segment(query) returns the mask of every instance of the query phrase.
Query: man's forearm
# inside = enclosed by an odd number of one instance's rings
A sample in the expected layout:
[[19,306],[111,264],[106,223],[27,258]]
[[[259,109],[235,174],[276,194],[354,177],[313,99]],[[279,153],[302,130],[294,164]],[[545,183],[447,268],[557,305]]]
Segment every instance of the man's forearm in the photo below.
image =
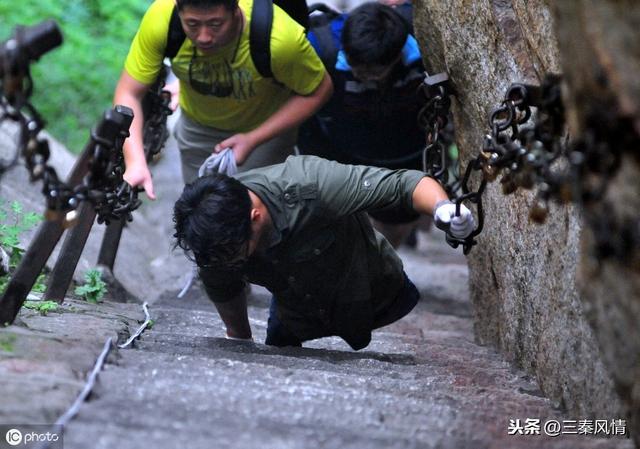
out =
[[475,226],[475,221],[472,213],[465,205],[461,204],[457,205],[448,200],[447,194],[438,182],[431,178],[423,177],[414,190],[412,197],[414,209],[420,213],[433,215],[436,226],[446,232],[448,236],[458,239],[466,239],[474,232]]
[[246,295],[244,291],[230,301],[214,303],[219,314],[226,327],[228,337],[247,339],[252,337],[251,329],[248,318],[247,310]]
[[320,84],[312,94],[306,96],[296,95],[292,97],[275,113],[261,125],[249,133],[256,146],[271,139],[277,135],[289,129],[299,125],[318,111],[329,99],[333,92],[333,85],[330,77],[326,71],[324,77]]
[[146,163],[143,144],[143,124],[144,120],[141,101],[147,87],[136,82],[124,71],[116,87],[113,101],[115,105],[125,105],[132,109],[134,114],[134,118],[129,130],[130,134],[124,143],[123,149],[126,167],[144,162]]
[[134,114],[134,118],[129,130],[130,134],[124,143],[123,148],[126,166],[128,166],[146,161],[144,153],[143,138],[143,114],[141,104],[139,100],[132,96],[127,94],[120,94],[116,93],[114,100],[114,104],[126,105],[132,109]]
[[447,194],[438,182],[433,179],[428,177],[423,177],[414,190],[412,198],[414,210],[419,213],[433,215],[434,210],[437,203],[448,198]]

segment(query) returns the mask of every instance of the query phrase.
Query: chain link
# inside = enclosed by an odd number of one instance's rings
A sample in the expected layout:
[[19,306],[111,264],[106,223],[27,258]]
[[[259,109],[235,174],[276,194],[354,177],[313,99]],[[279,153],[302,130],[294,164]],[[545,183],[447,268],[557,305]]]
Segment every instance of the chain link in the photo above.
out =
[[[460,181],[448,184],[438,142],[439,119],[445,114],[437,111],[443,95],[447,95],[446,74],[440,74],[436,91],[431,77],[425,78],[425,88],[432,94],[420,119],[427,133],[427,146],[425,150],[425,173],[439,180],[458,207],[464,201],[476,204],[479,225],[467,239],[456,239],[447,234],[447,240],[452,247],[463,244],[466,255],[475,243],[474,238],[482,231],[484,223],[482,196],[488,183],[494,181],[501,175],[500,183],[505,196],[520,189],[537,189],[537,195],[529,214],[531,220],[543,224],[548,214],[549,202],[553,200],[561,203],[574,202],[586,207],[602,201],[608,185],[620,167],[623,153],[639,146],[640,140],[630,120],[597,110],[587,117],[586,130],[580,138],[569,143],[565,128],[565,114],[561,91],[561,76],[553,74],[547,75],[540,86],[513,84],[508,89],[502,102],[489,116],[490,133],[485,138],[480,153],[470,161]],[[614,256],[640,265],[638,258],[633,256],[633,251],[640,246],[640,221],[637,217],[616,218],[595,213],[585,207],[585,217],[594,231],[596,255],[599,259]],[[482,174],[478,190],[470,190],[469,183],[472,173],[477,171]],[[532,126],[524,126],[532,117],[532,108],[536,108],[536,119]]]
[[158,76],[156,80],[149,89],[142,102],[142,106],[144,118],[143,133],[143,141],[144,153],[148,162],[156,155],[160,153],[169,136],[169,132],[167,126],[167,117],[173,113],[170,107],[171,99],[171,93],[165,89],[167,77],[170,71],[169,67],[163,64]]
[[418,118],[418,123],[426,131],[426,145],[423,155],[423,170],[429,176],[435,179],[441,184],[451,200],[456,203],[456,214],[460,215],[460,207],[464,200],[476,205],[478,220],[478,225],[470,235],[462,240],[446,232],[446,242],[455,249],[462,244],[464,254],[468,254],[473,246],[477,243],[475,237],[482,231],[484,224],[484,213],[482,203],[482,194],[486,184],[484,180],[478,191],[474,192],[469,189],[468,184],[472,169],[477,169],[477,163],[470,163],[462,179],[449,179],[449,173],[452,162],[448,155],[448,150],[453,141],[452,137],[445,140],[442,133],[449,121],[452,92],[447,73],[442,73],[431,76],[426,74],[422,87],[427,102],[420,112]]

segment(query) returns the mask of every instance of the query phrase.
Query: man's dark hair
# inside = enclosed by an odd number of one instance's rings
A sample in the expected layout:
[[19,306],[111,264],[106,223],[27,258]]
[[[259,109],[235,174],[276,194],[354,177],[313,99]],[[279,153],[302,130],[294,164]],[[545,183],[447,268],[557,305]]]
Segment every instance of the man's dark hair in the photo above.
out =
[[348,16],[344,24],[342,35],[342,44],[348,60],[351,65],[388,65],[394,62],[400,53],[405,43],[409,33],[407,21],[389,6],[376,2],[369,2],[355,8]]
[[234,11],[238,6],[238,0],[176,0],[177,6],[178,11],[182,11],[184,7],[189,6],[198,9],[205,9],[222,5],[229,11]]
[[237,180],[222,174],[213,174],[199,179],[185,186],[182,194],[175,204],[173,217],[175,229],[176,246],[188,252],[192,252],[198,265],[221,265],[221,268],[229,266],[230,262],[237,259],[239,255],[243,255],[251,235],[251,202],[247,188]]

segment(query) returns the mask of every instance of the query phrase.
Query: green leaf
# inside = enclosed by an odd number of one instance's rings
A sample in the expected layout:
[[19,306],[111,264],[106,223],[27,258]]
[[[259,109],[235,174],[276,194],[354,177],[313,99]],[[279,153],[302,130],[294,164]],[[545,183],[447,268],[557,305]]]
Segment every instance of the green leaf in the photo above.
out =
[[12,212],[16,215],[20,215],[23,213],[23,209],[21,204],[19,202],[15,201],[14,200],[11,204],[11,208]]
[[33,292],[43,293],[45,292],[47,288],[46,279],[46,275],[42,272],[38,277],[32,289]]
[[[9,206],[13,216],[13,223],[6,223],[10,218],[5,208],[7,204],[6,200],[0,199],[0,221],[5,221],[0,224],[0,244],[9,255],[9,264],[10,270],[15,269],[20,263],[25,251],[20,245],[20,239],[22,234],[31,228],[43,218],[40,215],[33,212],[29,212],[25,213],[22,204],[18,201],[11,202]],[[44,284],[44,276],[40,274],[32,290],[42,292],[47,288]],[[4,291],[10,279],[5,276],[0,281],[0,289]]]
[[22,257],[23,251],[18,248],[14,248],[12,253],[9,258],[9,264],[11,269],[15,268],[20,264]]
[[5,275],[5,276],[0,277],[0,294],[4,293],[10,280],[8,276]]
[[104,295],[107,291],[106,284],[101,278],[101,271],[94,269],[86,271],[85,276],[85,284],[74,289],[74,293],[84,298],[86,301],[94,303],[100,302]]
[[0,237],[0,245],[4,247],[6,247],[10,249],[17,248],[19,244],[19,239],[15,230],[8,230],[11,232],[8,232]]
[[24,215],[23,220],[23,224],[26,228],[26,230],[32,229],[34,227],[42,221],[43,219],[42,215],[33,212],[29,212]]
[[1,334],[0,337],[0,349],[1,351],[10,353],[14,352],[14,344],[17,338],[16,335],[12,334]]
[[59,306],[56,302],[52,301],[24,301],[23,307],[29,309],[36,310],[43,315],[47,315],[48,312],[52,312],[57,310]]

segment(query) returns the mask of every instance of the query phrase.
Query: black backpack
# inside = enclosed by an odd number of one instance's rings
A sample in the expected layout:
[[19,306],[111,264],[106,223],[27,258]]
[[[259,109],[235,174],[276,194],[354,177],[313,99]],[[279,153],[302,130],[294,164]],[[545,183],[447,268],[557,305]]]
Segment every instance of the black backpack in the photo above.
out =
[[[339,18],[344,14],[323,3],[313,3],[308,8],[308,31],[314,34],[317,41],[317,46],[316,51],[329,73],[333,75],[335,66],[339,52],[341,48],[341,43],[338,38],[334,34],[334,23],[335,19]],[[405,21],[408,27],[409,34],[413,35],[412,16],[412,7],[408,4],[404,4],[394,9]]]
[[[273,77],[271,66],[270,42],[274,3],[280,7],[297,22],[307,29],[309,24],[309,12],[305,0],[254,0],[251,16],[250,29],[250,50],[252,59],[259,73],[266,78]],[[167,38],[167,45],[164,56],[171,59],[176,56],[186,37],[179,18],[177,7],[174,7],[170,21]]]

